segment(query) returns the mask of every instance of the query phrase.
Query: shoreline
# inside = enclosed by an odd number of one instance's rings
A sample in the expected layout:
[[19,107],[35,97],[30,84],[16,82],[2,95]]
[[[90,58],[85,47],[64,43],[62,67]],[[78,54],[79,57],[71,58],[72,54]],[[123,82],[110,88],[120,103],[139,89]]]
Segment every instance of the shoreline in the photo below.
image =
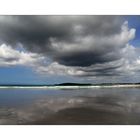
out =
[[123,84],[125,85],[98,85],[84,86],[0,86],[0,89],[87,89],[102,88],[140,88],[140,85],[128,84],[129,85]]

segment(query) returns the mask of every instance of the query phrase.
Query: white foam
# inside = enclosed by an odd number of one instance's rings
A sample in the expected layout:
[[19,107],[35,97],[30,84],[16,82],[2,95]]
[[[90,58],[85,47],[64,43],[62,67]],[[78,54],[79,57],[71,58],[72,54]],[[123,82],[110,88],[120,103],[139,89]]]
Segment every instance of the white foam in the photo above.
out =
[[122,85],[124,84],[120,85],[98,85],[84,86],[0,86],[0,89],[83,89],[98,88],[131,88],[140,87],[140,85],[136,84],[135,85],[133,84],[128,84]]

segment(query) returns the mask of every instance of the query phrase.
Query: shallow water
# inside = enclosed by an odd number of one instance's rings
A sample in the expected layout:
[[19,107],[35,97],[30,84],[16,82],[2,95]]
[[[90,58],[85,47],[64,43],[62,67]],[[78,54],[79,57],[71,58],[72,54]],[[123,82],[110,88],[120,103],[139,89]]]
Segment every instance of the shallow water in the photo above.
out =
[[58,89],[12,89],[0,89],[0,124],[140,124],[140,88],[117,88],[83,89],[64,89],[66,90]]

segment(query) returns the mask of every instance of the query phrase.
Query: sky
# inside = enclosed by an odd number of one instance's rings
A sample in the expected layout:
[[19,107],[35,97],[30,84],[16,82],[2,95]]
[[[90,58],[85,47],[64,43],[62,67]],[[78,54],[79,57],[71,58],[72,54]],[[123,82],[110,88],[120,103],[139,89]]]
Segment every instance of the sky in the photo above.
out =
[[0,84],[51,84],[69,82],[92,83],[106,83],[111,82],[115,83],[128,82],[140,82],[140,20],[140,16],[115,16],[111,15],[77,16],[25,16],[0,16]]

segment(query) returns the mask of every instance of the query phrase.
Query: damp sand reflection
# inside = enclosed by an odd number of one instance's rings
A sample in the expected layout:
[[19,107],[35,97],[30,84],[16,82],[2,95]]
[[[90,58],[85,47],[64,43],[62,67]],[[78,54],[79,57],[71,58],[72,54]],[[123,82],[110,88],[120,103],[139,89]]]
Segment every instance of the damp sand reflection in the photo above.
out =
[[[12,103],[13,100],[10,100],[7,104],[6,102],[7,96],[5,94],[5,103],[1,104],[0,111],[0,124],[26,124],[24,125],[32,124],[30,125],[39,124],[43,125],[52,124],[86,124],[90,125],[95,124],[140,124],[140,88],[111,88],[109,89],[86,89],[64,90],[40,90],[36,91],[32,90],[14,90],[14,94],[16,97],[15,104]],[[3,96],[2,91],[0,91],[0,96]],[[19,92],[25,92],[21,94]],[[18,94],[18,97],[15,95]],[[24,99],[24,102],[21,100]],[[12,91],[11,92],[12,95]]]

